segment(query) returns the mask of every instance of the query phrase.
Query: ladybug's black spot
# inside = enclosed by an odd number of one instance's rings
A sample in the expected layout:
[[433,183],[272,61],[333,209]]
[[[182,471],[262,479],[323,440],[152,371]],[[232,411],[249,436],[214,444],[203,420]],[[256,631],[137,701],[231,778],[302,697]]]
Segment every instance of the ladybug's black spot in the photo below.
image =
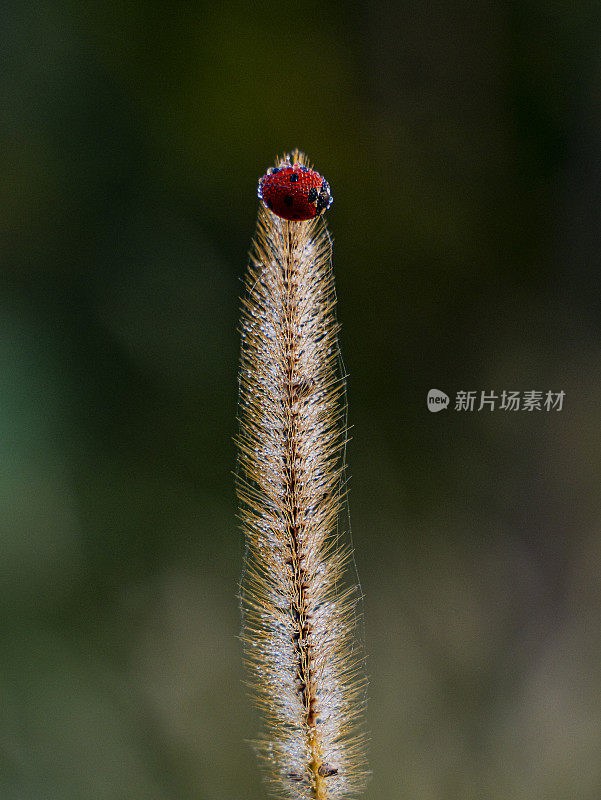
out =
[[317,213],[321,213],[324,210],[328,208],[332,201],[332,199],[328,182],[323,178],[316,205]]
[[289,178],[290,182],[297,182],[299,181],[299,177],[298,173],[292,173]]
[[288,194],[284,196],[284,202],[288,207],[292,207],[292,206],[294,202],[293,197]]
[[317,199],[318,195],[318,191],[316,187],[311,187],[308,194],[308,198],[310,202],[314,202]]
[[322,190],[320,191],[316,206],[317,212],[319,213],[328,207],[330,203],[330,196],[328,191],[322,187]]
[[267,207],[271,210],[273,210],[273,204],[271,200],[265,200]]

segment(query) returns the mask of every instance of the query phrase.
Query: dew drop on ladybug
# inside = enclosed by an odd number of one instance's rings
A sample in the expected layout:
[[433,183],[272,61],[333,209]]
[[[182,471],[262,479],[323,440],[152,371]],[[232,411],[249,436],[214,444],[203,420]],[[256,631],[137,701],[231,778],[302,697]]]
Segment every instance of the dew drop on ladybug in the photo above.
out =
[[258,190],[258,196],[269,210],[281,218],[292,221],[299,221],[311,219],[323,213],[331,204],[333,199],[328,182],[317,172],[307,167],[299,165],[284,164],[277,167],[272,167],[259,179]]

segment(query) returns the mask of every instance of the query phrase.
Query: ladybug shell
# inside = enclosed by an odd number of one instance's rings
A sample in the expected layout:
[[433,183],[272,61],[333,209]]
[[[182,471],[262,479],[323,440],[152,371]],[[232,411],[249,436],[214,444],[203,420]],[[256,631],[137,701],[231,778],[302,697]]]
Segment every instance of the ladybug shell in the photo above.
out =
[[273,213],[284,219],[294,221],[307,220],[316,217],[329,207],[333,199],[327,181],[315,171],[304,166],[296,165],[282,165],[284,166],[270,168],[267,172],[259,181],[258,196]]

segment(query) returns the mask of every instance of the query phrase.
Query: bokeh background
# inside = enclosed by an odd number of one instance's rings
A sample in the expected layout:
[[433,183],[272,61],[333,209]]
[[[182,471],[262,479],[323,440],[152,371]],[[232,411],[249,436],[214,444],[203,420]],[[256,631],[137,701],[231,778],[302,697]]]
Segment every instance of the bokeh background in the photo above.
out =
[[[0,491],[0,796],[6,800],[257,800],[265,794],[248,740],[259,726],[242,684],[237,587],[243,554],[233,489],[238,300],[257,208],[256,180],[277,154],[297,146],[305,150],[333,187],[332,228],[353,438],[349,453],[353,536],[365,600],[365,637],[369,658],[372,779],[365,800],[597,800],[601,795],[600,279],[601,167],[601,70],[598,2],[491,0],[479,3],[368,2],[76,2],[3,3],[1,92]],[[459,390],[566,391],[562,412],[427,412],[426,392],[435,386],[453,396]]]

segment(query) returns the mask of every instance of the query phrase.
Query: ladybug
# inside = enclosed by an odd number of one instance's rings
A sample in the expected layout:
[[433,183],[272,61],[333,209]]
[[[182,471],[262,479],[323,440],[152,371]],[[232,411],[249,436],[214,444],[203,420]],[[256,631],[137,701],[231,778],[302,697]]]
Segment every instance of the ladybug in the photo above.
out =
[[308,220],[317,216],[327,209],[333,200],[328,182],[317,172],[305,166],[286,163],[268,169],[266,174],[259,179],[258,190],[258,196],[271,212],[284,219],[294,221]]

